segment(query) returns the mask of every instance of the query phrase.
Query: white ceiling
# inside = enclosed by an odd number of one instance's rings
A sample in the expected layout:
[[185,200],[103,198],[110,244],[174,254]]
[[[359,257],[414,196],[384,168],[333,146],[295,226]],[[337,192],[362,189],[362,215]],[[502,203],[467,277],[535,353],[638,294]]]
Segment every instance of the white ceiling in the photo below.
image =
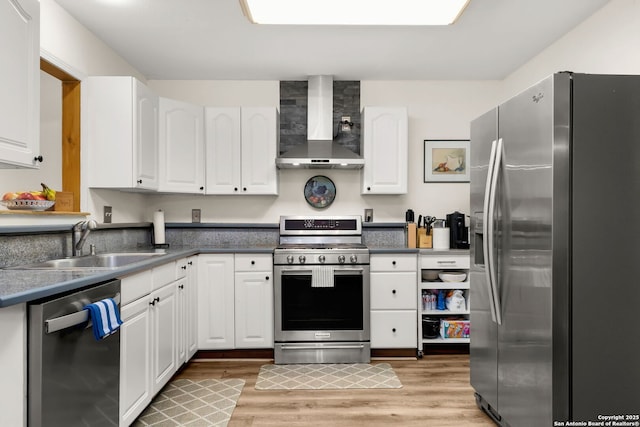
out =
[[309,75],[332,74],[336,80],[435,80],[446,79],[479,80],[504,78],[606,4],[609,0],[472,0],[464,13],[454,25],[443,27],[341,27],[261,26],[249,23],[242,13],[239,0],[64,0],[55,1],[149,79],[260,80],[305,80]]

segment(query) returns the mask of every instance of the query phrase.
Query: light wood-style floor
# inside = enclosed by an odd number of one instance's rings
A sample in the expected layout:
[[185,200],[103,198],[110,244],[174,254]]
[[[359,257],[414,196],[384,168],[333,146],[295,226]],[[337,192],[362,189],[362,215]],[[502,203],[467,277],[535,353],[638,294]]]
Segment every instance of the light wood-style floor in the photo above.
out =
[[403,426],[426,426],[435,427],[458,426],[495,426],[491,419],[476,406],[473,391],[469,382],[469,354],[425,355],[422,360],[374,359],[371,364],[383,362],[390,363],[403,385],[401,389],[267,391],[254,389],[260,366],[273,361],[266,360],[194,360],[176,377],[193,379],[214,378],[242,378],[246,382],[228,427],[251,426]]

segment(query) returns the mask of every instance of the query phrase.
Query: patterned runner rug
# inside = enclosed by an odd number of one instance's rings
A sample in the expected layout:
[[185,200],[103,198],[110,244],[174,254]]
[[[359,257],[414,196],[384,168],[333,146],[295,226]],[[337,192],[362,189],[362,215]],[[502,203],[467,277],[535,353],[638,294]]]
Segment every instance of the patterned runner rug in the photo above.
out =
[[375,364],[304,364],[276,365],[270,364],[262,366],[258,375],[255,388],[259,390],[324,389],[350,389],[401,388],[402,384],[389,364],[385,363]]
[[232,414],[245,382],[241,379],[231,379],[221,380],[213,379],[199,380],[179,379],[170,382],[154,399],[151,403],[133,424],[134,427],[151,426],[161,427],[178,426],[206,427],[215,426],[226,426]]

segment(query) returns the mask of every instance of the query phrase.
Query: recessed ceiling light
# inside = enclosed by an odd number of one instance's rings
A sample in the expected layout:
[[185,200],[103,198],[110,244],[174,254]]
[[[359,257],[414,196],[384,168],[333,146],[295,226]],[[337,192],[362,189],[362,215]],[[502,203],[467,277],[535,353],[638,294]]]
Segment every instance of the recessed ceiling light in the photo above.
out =
[[251,22],[259,24],[304,25],[448,25],[454,23],[471,0],[333,0],[240,0],[241,5],[244,13]]

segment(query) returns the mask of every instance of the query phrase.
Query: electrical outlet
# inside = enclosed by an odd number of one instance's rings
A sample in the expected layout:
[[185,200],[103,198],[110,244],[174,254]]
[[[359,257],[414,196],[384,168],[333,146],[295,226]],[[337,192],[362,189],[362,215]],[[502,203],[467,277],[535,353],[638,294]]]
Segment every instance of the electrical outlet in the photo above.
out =
[[342,116],[341,119],[341,131],[344,132],[349,132],[351,131],[351,127],[352,125],[350,116]]
[[110,206],[104,206],[103,209],[103,223],[108,224],[108,223],[112,223],[112,207]]
[[199,209],[192,209],[192,223],[200,223],[201,221],[201,210]]
[[373,222],[373,210],[372,208],[368,208],[364,210],[364,221],[367,222]]

